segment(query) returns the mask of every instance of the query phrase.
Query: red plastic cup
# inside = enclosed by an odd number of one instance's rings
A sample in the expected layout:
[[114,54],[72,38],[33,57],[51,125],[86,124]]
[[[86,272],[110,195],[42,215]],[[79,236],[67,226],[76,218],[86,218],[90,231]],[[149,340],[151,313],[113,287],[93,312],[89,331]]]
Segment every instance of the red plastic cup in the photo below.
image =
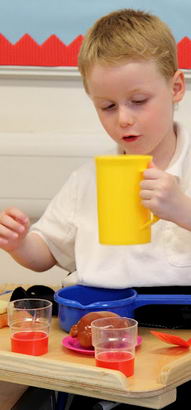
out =
[[120,317],[108,317],[101,319],[97,319],[91,323],[92,337],[92,342],[95,350],[95,354],[96,366],[120,371],[126,376],[132,376],[134,373],[135,349],[137,342],[137,330],[138,324],[136,320],[128,318]]
[[10,328],[11,334],[10,338],[11,340],[11,351],[13,352],[37,356],[42,355],[48,352],[48,338],[50,326],[52,315],[52,304],[50,301],[42,299],[21,299],[10,302],[8,306],[8,323]]

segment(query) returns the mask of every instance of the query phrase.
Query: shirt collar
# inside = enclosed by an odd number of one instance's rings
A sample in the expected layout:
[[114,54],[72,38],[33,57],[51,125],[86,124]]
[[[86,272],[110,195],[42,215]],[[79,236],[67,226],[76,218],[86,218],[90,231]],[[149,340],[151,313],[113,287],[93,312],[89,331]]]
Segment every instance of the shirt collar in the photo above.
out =
[[175,153],[169,165],[165,171],[169,173],[180,178],[181,179],[182,177],[184,160],[187,153],[190,142],[190,138],[189,134],[179,123],[175,123],[175,131],[177,138],[177,144]]

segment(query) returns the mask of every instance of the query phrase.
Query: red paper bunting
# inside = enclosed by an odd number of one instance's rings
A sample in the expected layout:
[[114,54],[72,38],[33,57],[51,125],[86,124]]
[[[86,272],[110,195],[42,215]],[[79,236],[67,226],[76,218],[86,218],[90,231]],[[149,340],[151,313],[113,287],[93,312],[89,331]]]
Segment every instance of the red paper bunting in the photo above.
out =
[[189,37],[184,37],[177,45],[178,52],[178,56],[179,68],[188,69],[190,69],[191,67],[191,39],[187,38]]
[[[80,47],[83,39],[82,35],[77,36],[68,46],[60,40],[55,34],[51,35],[43,44],[39,44],[28,34],[23,35],[14,45],[1,34],[0,34],[0,65],[35,66],[77,66],[77,60]],[[191,40],[187,37],[185,37],[177,43],[178,55],[179,68],[186,69],[191,69]]]
[[30,35],[26,34],[17,42],[13,44],[6,39],[1,33],[0,35],[0,65],[34,66],[77,66],[77,59],[79,50],[83,39],[83,35],[80,35],[73,40],[69,45],[65,45],[56,35],[52,35],[42,44],[38,44]]

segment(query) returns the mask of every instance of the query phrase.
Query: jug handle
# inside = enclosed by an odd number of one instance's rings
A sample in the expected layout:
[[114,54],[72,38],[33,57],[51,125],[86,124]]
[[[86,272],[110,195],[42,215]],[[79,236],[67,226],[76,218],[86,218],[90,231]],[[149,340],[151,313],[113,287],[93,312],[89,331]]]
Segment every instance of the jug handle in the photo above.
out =
[[151,219],[143,225],[140,229],[142,230],[146,228],[150,225],[151,225],[155,223],[159,220],[160,220],[160,218],[152,213],[151,214]]

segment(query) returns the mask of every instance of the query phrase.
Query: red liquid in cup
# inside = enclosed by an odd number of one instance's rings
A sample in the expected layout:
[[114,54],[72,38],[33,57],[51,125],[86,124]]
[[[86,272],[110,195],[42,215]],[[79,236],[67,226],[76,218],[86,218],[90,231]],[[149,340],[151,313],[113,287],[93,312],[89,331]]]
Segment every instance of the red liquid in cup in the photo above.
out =
[[24,354],[33,355],[35,356],[42,355],[48,352],[48,335],[46,332],[40,331],[23,331],[15,333],[11,336],[11,348],[12,352],[20,353]]
[[123,352],[116,351],[112,351],[114,352],[104,352],[99,354],[96,358],[96,366],[101,367],[117,370],[121,371],[123,373],[127,376],[132,376],[134,373],[134,359],[133,355],[129,352],[121,351]]

